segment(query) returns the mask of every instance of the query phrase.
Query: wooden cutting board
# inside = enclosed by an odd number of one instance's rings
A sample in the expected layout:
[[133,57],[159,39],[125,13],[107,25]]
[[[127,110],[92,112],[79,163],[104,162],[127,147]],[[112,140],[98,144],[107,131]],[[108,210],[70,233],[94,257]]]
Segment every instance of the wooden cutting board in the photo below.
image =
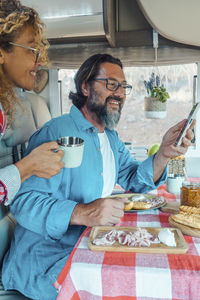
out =
[[166,205],[160,208],[162,212],[172,213],[173,214],[177,214],[179,211],[180,203],[175,201],[174,202],[170,202],[166,203]]
[[196,237],[200,237],[200,229],[193,228],[180,223],[175,222],[171,217],[170,215],[169,220],[169,222],[171,226],[176,228],[180,229],[182,233],[190,236]]
[[[126,245],[121,245],[117,242],[116,242],[112,245],[107,245],[103,246],[95,245],[94,246],[93,241],[99,234],[104,233],[110,231],[114,229],[116,230],[131,231],[135,231],[139,228],[135,227],[123,227],[107,226],[109,227],[101,226],[95,226],[97,227],[93,227],[90,233],[88,244],[89,249],[93,251],[100,251],[123,252],[128,252],[151,253],[160,253],[181,254],[186,253],[188,249],[188,246],[180,230],[176,228],[169,228],[174,234],[175,235],[176,247],[170,247],[162,243],[158,244],[151,244],[150,247],[133,247]],[[146,227],[145,229],[149,232],[157,235],[162,228]]]

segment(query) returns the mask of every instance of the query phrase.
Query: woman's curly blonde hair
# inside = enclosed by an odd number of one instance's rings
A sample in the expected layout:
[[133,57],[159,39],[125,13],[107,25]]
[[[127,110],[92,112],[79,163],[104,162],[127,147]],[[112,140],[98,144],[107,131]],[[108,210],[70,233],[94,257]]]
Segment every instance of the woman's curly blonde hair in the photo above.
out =
[[[22,5],[19,0],[0,0],[0,48],[7,52],[13,52],[13,46],[8,42],[14,42],[23,30],[25,26],[30,25],[34,28],[35,32],[35,39],[36,47],[40,52],[40,60],[43,65],[48,65],[48,60],[47,51],[49,44],[45,36],[45,25],[40,19],[37,12],[33,9]],[[8,119],[8,123],[12,123],[15,110],[15,103],[18,101],[15,95],[13,83],[8,81],[8,80],[3,72],[2,68],[0,68],[0,101],[6,114]]]

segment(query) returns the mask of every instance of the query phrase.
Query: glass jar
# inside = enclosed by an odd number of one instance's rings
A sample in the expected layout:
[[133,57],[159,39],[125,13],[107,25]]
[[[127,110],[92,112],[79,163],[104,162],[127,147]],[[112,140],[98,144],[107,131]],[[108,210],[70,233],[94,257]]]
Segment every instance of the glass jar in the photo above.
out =
[[184,180],[184,176],[178,175],[172,175],[174,176],[170,175],[172,176],[168,176],[167,180],[166,184],[167,182],[167,190],[169,193],[180,194],[180,190],[182,186],[182,184]]
[[181,205],[191,206],[199,208],[200,206],[200,183],[195,183],[187,181],[184,181],[182,185],[180,198],[181,202]]

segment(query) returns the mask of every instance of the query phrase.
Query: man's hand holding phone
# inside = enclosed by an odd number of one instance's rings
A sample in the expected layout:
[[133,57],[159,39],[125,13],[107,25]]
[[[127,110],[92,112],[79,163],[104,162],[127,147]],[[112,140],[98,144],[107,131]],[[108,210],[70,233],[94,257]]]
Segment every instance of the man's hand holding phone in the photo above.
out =
[[191,144],[192,139],[194,138],[194,134],[192,130],[194,128],[196,120],[193,120],[190,126],[187,130],[184,137],[182,139],[181,145],[179,146],[175,146],[175,142],[181,130],[181,129],[184,125],[186,120],[183,120],[168,130],[163,137],[162,142],[159,149],[154,158],[153,165],[154,172],[153,175],[153,181],[155,182],[159,179],[163,172],[170,159],[171,158],[181,156],[185,154],[187,152],[188,148]]
[[186,119],[185,119],[175,125],[168,130],[163,137],[158,153],[159,154],[164,158],[168,160],[169,159],[173,157],[175,157],[183,155],[187,152],[188,148],[191,144],[191,140],[194,138],[194,134],[192,130],[194,128],[196,120],[193,120],[189,127],[185,133],[181,140],[182,141],[180,146],[175,146],[175,141],[177,140],[177,136],[178,136],[186,121]]
[[160,147],[157,153],[155,154],[153,162],[153,181],[155,182],[159,179],[163,172],[170,159],[170,158],[184,155],[187,152],[188,148],[191,144],[191,142],[194,137],[193,129],[195,125],[196,121],[194,118],[198,109],[200,105],[198,102],[192,109],[189,115],[188,119],[183,120],[172,127],[164,134]]
[[[191,122],[187,123],[188,119],[185,119],[183,123],[183,126],[181,127],[181,131],[180,130],[177,138],[174,144],[175,148],[180,149],[182,147],[187,147],[191,146],[192,142],[191,142],[194,138],[194,132],[193,130],[196,123],[196,120],[194,119],[191,120]],[[185,127],[184,133],[181,134],[181,138],[180,136],[180,133],[182,130],[183,127]],[[178,144],[177,142],[178,140]],[[188,125],[185,125],[186,124]]]
[[197,103],[193,106],[191,111],[190,112],[188,117],[185,121],[182,127],[174,144],[176,146],[180,146],[182,144],[182,140],[184,136],[185,136],[187,131],[190,127],[191,130],[190,126],[193,124],[192,129],[194,126],[193,120],[195,119],[195,118],[198,111],[200,107],[200,102]]

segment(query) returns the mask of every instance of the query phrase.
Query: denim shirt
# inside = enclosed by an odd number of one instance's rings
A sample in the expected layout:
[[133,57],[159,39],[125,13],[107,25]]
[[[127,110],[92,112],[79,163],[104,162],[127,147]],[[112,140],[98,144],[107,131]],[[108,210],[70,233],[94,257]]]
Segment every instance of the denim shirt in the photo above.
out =
[[[83,117],[82,113],[73,105],[69,114],[66,114],[52,120],[47,123],[30,138],[28,152],[39,145],[45,142],[51,141],[63,136],[76,136],[84,139],[84,147],[83,160],[80,167],[69,169],[63,168],[60,173],[50,179],[46,179],[33,176],[26,180],[22,185],[17,195],[11,205],[11,211],[18,223],[15,230],[15,235],[10,249],[5,258],[3,268],[3,283],[6,288],[13,289],[17,289],[28,296],[37,299],[37,292],[33,288],[36,284],[39,290],[39,285],[44,284],[44,273],[49,279],[49,284],[53,284],[63,267],[69,255],[82,232],[85,227],[76,225],[70,225],[70,219],[75,206],[79,203],[89,203],[97,198],[101,198],[103,187],[103,166],[97,129]],[[145,193],[156,188],[166,180],[167,172],[167,168],[156,184],[152,181],[153,173],[153,156],[142,162],[134,160],[129,152],[125,147],[123,142],[119,139],[116,131],[105,129],[114,155],[115,161],[116,174],[115,183],[119,184],[126,190],[139,193]],[[30,270],[27,266],[30,262],[34,262],[34,266]]]

